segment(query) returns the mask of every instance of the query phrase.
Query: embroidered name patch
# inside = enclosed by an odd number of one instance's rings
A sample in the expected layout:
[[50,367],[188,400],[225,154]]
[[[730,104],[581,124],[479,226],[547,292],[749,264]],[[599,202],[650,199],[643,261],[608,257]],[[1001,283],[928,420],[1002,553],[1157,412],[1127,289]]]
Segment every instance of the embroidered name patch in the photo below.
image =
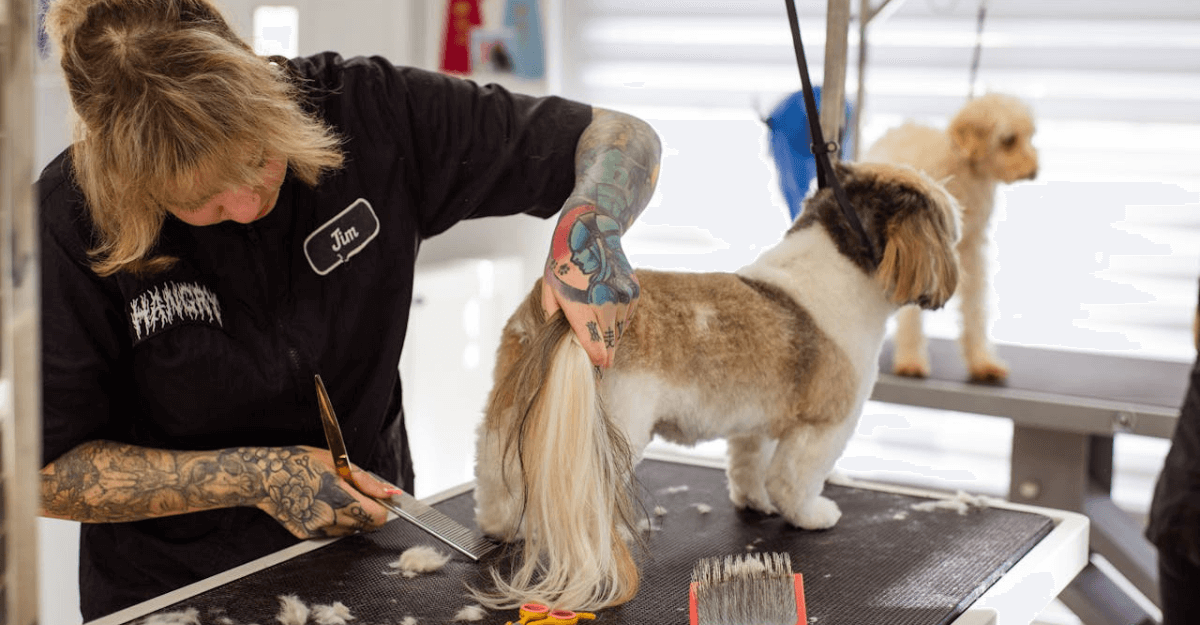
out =
[[128,303],[128,311],[133,339],[137,342],[171,327],[186,323],[202,323],[223,327],[221,307],[216,294],[206,286],[198,283],[168,281],[145,290]]
[[325,275],[361,251],[379,233],[380,223],[370,204],[361,198],[305,238],[304,247],[307,260],[318,275]]

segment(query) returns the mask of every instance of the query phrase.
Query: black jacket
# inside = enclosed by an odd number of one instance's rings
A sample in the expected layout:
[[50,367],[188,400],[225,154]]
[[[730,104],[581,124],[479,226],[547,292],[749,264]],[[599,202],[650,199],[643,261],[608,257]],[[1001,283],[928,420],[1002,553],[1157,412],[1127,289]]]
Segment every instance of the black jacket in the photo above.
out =
[[[158,250],[182,259],[172,270],[141,279],[124,273],[101,279],[88,268],[87,252],[94,242],[90,221],[65,152],[46,168],[37,184],[42,220],[44,433],[42,462],[46,465],[82,442],[101,439],[174,450],[203,450],[245,446],[324,445],[312,379],[319,372],[331,394],[353,461],[411,489],[411,464],[404,439],[398,364],[405,337],[418,244],[462,219],[524,212],[544,217],[556,214],[574,186],[574,147],[591,117],[591,107],[557,98],[535,99],[413,68],[397,68],[380,58],[344,59],[328,53],[291,62],[305,81],[309,105],[345,139],[346,166],[310,188],[287,174],[275,210],[255,223],[193,227],[168,217]],[[128,523],[83,525],[80,582],[83,616],[89,620],[288,546],[297,540],[272,518],[254,508],[235,508]]]
[[[1180,562],[1188,561],[1193,571],[1200,567],[1200,358],[1197,358],[1190,373],[1188,387],[1164,465],[1157,481],[1151,504],[1146,534],[1150,541],[1157,546],[1160,559],[1173,558]],[[1176,589],[1180,596],[1187,591]],[[1200,300],[1196,309],[1200,315]]]

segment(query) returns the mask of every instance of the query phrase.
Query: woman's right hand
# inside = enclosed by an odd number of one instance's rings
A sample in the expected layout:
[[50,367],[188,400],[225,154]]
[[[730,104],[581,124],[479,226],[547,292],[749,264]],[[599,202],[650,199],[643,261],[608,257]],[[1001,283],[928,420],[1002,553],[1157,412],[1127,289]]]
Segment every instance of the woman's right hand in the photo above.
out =
[[[249,474],[261,479],[262,489],[256,494],[261,498],[255,506],[269,514],[296,536],[303,539],[339,536],[377,529],[387,521],[387,510],[378,503],[356,489],[337,474],[331,453],[327,450],[305,446],[245,448],[237,450]],[[352,467],[355,481],[374,497],[387,498],[391,487],[378,481],[356,467]]]

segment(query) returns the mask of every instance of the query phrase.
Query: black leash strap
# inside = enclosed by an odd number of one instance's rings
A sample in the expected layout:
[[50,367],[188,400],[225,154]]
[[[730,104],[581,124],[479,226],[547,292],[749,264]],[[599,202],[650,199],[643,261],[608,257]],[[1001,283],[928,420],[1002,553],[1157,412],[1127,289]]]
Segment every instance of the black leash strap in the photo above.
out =
[[838,144],[834,141],[826,142],[823,137],[813,89],[809,75],[802,42],[794,0],[787,0],[786,4],[797,61],[799,67],[812,142],[811,147],[817,166],[817,176],[818,188],[831,188],[851,227],[855,231],[865,248],[869,251],[873,264],[878,264],[878,259],[875,247],[850,203],[833,169],[830,159],[830,154],[837,154]]

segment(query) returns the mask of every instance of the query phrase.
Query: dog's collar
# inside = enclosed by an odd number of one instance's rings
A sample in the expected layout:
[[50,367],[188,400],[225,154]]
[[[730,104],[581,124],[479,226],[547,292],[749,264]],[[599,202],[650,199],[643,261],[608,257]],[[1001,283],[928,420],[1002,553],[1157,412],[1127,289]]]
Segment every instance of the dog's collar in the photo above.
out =
[[824,140],[821,129],[813,90],[807,68],[794,0],[787,0],[787,9],[793,42],[802,83],[803,93],[812,142],[810,148],[817,165],[817,175],[818,189],[830,187],[849,224],[870,256],[872,266],[878,266],[879,258],[875,246],[852,206],[832,166],[830,154],[836,154],[839,148],[837,142]]

